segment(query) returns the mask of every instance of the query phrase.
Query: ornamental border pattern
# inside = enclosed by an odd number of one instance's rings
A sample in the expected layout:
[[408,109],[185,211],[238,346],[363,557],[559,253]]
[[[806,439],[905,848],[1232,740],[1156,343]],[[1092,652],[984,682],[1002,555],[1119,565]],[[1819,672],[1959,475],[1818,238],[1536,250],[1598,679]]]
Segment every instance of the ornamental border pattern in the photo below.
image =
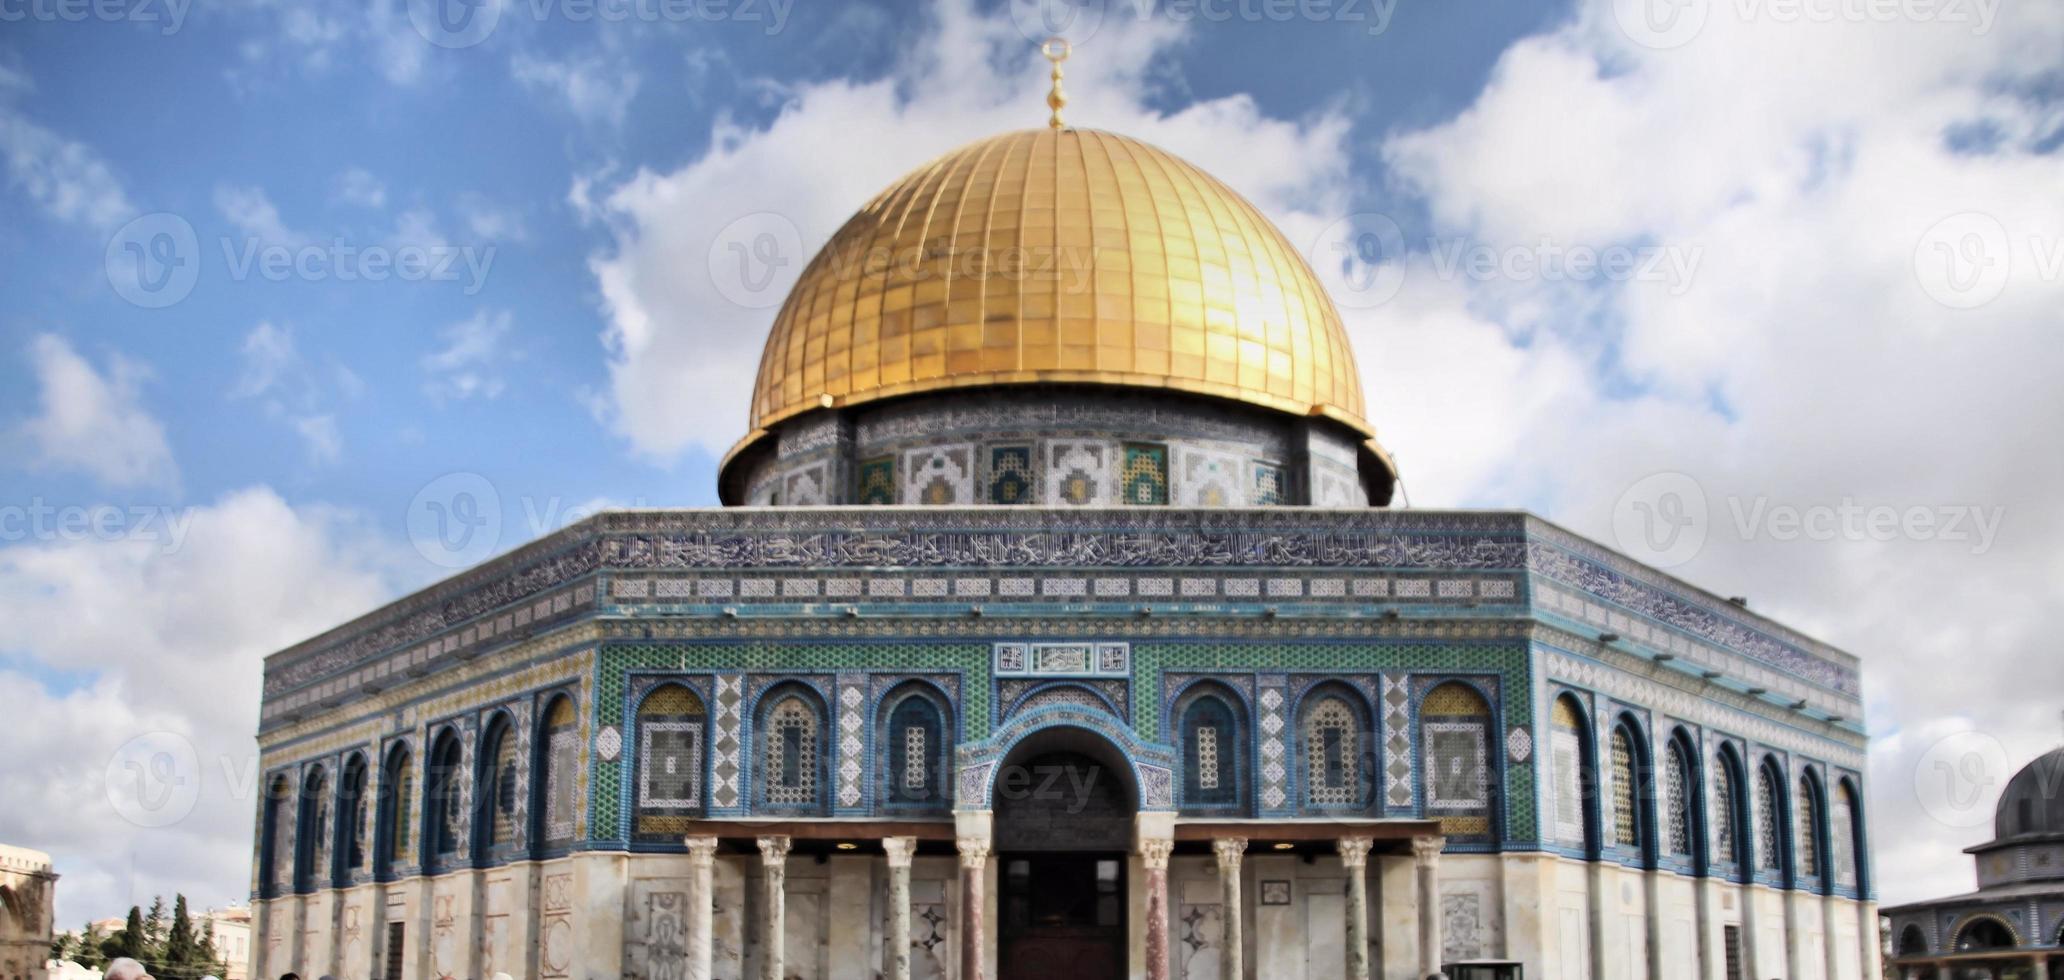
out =
[[1326,568],[1531,574],[1582,589],[1586,595],[1722,647],[1740,659],[1772,664],[1854,698],[1854,659],[1740,610],[1722,609],[1702,595],[1522,513],[1361,510],[1010,509],[922,508],[867,511],[855,530],[856,508],[623,512],[600,515],[268,658],[266,724],[395,676],[412,677],[463,648],[522,640],[592,607],[611,572],[712,569],[895,568],[902,571],[997,565],[1077,570],[1270,567],[1298,574]]

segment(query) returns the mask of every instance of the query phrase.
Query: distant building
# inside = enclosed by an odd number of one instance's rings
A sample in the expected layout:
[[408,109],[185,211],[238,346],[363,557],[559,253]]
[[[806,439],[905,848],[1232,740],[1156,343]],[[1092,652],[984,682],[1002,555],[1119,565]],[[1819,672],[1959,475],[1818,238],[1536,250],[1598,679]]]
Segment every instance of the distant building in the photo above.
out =
[[47,853],[0,844],[0,980],[42,980],[53,934],[55,886],[58,876]]
[[2064,748],[2055,749],[2032,762],[2011,778],[1996,808],[1994,840],[1965,849],[1975,860],[1978,889],[1969,893],[1885,909],[1892,936],[1893,963],[1899,980],[2064,980]]
[[228,967],[220,980],[246,980],[250,976],[251,912],[249,906],[233,906],[218,910],[210,910],[204,914],[204,921],[211,933],[216,950]]

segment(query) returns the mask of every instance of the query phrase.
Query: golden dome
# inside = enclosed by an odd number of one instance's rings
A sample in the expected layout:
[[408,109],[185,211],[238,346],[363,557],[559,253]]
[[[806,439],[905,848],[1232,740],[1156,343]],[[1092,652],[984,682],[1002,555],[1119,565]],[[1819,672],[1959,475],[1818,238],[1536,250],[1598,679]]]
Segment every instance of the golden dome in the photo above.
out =
[[1369,438],[1358,374],[1337,311],[1297,249],[1252,205],[1210,175],[1164,151],[1121,135],[1085,129],[1039,129],[996,135],[948,153],[887,188],[850,219],[806,267],[773,323],[755,383],[750,445],[775,423],[799,413],[920,392],[1000,384],[1059,383],[1165,388],[1228,398],[1287,412],[1329,416]]

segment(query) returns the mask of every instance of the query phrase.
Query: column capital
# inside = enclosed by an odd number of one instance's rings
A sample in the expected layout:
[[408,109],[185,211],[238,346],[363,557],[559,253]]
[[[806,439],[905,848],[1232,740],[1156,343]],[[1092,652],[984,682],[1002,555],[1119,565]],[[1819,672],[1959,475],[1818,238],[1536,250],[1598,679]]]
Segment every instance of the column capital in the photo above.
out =
[[1213,839],[1213,849],[1218,865],[1222,868],[1230,866],[1237,867],[1244,856],[1249,839],[1229,837]]
[[684,838],[683,842],[688,851],[693,866],[698,869],[705,869],[712,866],[719,839],[712,836],[690,836]]
[[882,839],[882,845],[887,857],[888,865],[893,868],[909,868],[911,864],[916,845],[916,839],[912,837],[890,837]]
[[761,853],[763,864],[769,866],[781,866],[785,861],[791,848],[791,838],[787,836],[765,836],[757,838],[757,846]]
[[1432,867],[1436,865],[1446,843],[1445,838],[1437,835],[1415,837],[1412,841],[1412,849],[1417,867]]
[[992,841],[986,837],[958,837],[956,843],[962,869],[981,870],[992,852]]
[[1352,869],[1366,868],[1368,856],[1372,847],[1372,841],[1368,838],[1341,838],[1336,840],[1336,850],[1345,868]]
[[1166,871],[1175,842],[1170,838],[1142,838],[1137,841],[1136,849],[1146,869]]

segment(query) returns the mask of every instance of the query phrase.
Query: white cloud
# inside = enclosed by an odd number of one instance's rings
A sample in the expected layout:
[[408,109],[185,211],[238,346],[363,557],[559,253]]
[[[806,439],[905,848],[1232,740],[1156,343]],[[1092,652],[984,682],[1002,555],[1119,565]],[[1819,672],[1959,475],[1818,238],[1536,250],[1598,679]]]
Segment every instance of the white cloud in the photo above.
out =
[[555,61],[520,52],[511,60],[511,74],[518,82],[534,90],[585,123],[620,126],[641,85],[641,74],[620,61],[598,53]]
[[[916,40],[895,77],[864,84],[836,80],[799,86],[782,112],[762,130],[719,123],[707,154],[676,170],[576,180],[567,198],[585,219],[607,224],[614,248],[590,258],[609,320],[602,339],[609,355],[610,384],[599,400],[601,416],[642,455],[668,461],[691,449],[719,455],[745,428],[750,388],[773,309],[747,308],[727,301],[710,275],[711,255],[729,224],[757,215],[773,215],[796,226],[804,254],[782,257],[771,296],[783,293],[809,257],[861,203],[926,159],[976,138],[1044,124],[1048,66],[1008,20],[980,20],[958,3],[941,5],[934,31]],[[1164,20],[1108,20],[1070,67],[1070,120],[1155,142],[1211,171],[1283,223],[1293,242],[1327,224],[1326,214],[1346,200],[1347,121],[1329,111],[1296,123],[1268,118],[1245,96],[1197,104],[1168,115],[1148,107],[1148,73],[1154,59],[1183,35]],[[826,147],[837,147],[836,164],[827,164]]]
[[[1376,416],[1394,443],[1425,446],[1402,454],[1418,503],[1544,501],[1552,516],[1609,543],[1619,494],[1651,472],[1682,471],[1699,481],[1713,514],[1704,551],[1678,572],[1848,648],[1864,659],[1869,721],[1877,734],[1870,791],[1878,853],[1882,897],[1899,902],[1969,889],[1971,864],[1959,851],[1991,829],[1947,826],[1916,801],[1916,774],[1927,748],[1946,733],[1977,726],[2017,764],[2056,744],[2057,684],[2034,683],[2054,659],[2037,625],[2064,616],[2064,519],[2053,506],[2064,463],[2045,451],[2064,402],[2055,380],[2064,363],[2052,336],[2064,286],[2039,264],[2064,241],[2064,213],[2051,206],[2064,160],[2033,148],[2056,127],[2055,110],[2005,94],[2064,65],[2064,7],[2011,5],[1990,35],[1946,23],[1749,23],[1717,3],[1704,33],[1682,49],[1654,52],[1629,43],[1600,2],[1567,28],[1508,49],[1476,103],[1454,120],[1388,140],[1385,159],[1432,209],[1438,236],[1491,246],[1654,244],[1701,256],[1691,288],[1678,293],[1643,283],[1466,282],[1425,287],[1446,292],[1451,338],[1411,347],[1411,325],[1430,322],[1405,303],[1359,346]],[[1981,554],[1974,540],[1797,540],[1737,521],[1758,505],[1837,506],[1846,501],[1904,507],[2002,509],[2000,538]],[[1964,211],[1997,218],[2011,247],[2003,293],[1975,311],[1938,304],[1915,271],[1932,225]],[[1989,153],[1952,150],[1944,133],[1982,119],[2009,135]],[[1413,417],[1413,387],[1452,404],[1460,418]],[[1590,367],[1566,373],[1540,365],[1567,356]],[[1461,479],[1444,472],[1459,452]]]
[[[201,905],[240,901],[247,895],[256,758],[251,736],[256,727],[263,656],[364,611],[397,592],[394,570],[405,566],[357,517],[323,508],[291,506],[265,487],[230,493],[209,505],[171,513],[185,530],[176,548],[159,536],[167,524],[135,525],[131,536],[88,541],[33,541],[0,548],[0,618],[9,623],[9,648],[19,655],[0,671],[0,690],[13,720],[9,752],[0,755],[0,777],[11,789],[0,800],[0,826],[52,853],[64,877],[58,921],[70,924],[180,890]],[[166,788],[151,771],[107,770],[123,743],[151,732],[171,732],[173,742],[192,745],[197,766],[176,771],[199,790],[186,814],[176,794],[158,810],[117,809],[147,779],[151,790]],[[143,827],[123,814],[141,815],[163,827]],[[76,683],[50,683],[52,675],[74,678]]]
[[444,346],[422,358],[421,365],[428,377],[424,390],[437,402],[463,400],[477,396],[491,400],[501,393],[505,384],[497,370],[512,356],[505,343],[512,321],[511,312],[481,310],[469,319],[448,325],[438,333]]
[[9,186],[24,195],[53,218],[98,229],[110,228],[136,215],[121,182],[105,159],[86,144],[66,138],[35,122],[5,100],[32,87],[28,76],[10,70],[0,75],[0,157],[4,157]]
[[238,379],[230,391],[230,398],[258,400],[267,417],[287,425],[302,439],[310,465],[329,465],[341,460],[344,446],[341,431],[331,407],[337,400],[352,401],[363,391],[363,382],[342,364],[332,364],[329,371],[319,371],[301,354],[291,330],[263,321],[247,334],[239,349],[241,365]]
[[85,472],[109,487],[177,489],[180,478],[162,424],[140,404],[140,384],[150,376],[147,368],[114,352],[108,355],[105,371],[97,370],[62,337],[46,334],[34,338],[28,350],[40,390],[39,412],[16,426],[15,435],[26,443],[38,468]]
[[386,186],[378,177],[362,167],[352,167],[340,174],[336,182],[336,197],[341,202],[361,207],[376,209],[383,208],[386,202]]
[[225,185],[215,188],[213,199],[219,213],[242,234],[264,246],[273,247],[291,247],[307,241],[309,237],[287,227],[277,208],[264,189],[254,186]]

